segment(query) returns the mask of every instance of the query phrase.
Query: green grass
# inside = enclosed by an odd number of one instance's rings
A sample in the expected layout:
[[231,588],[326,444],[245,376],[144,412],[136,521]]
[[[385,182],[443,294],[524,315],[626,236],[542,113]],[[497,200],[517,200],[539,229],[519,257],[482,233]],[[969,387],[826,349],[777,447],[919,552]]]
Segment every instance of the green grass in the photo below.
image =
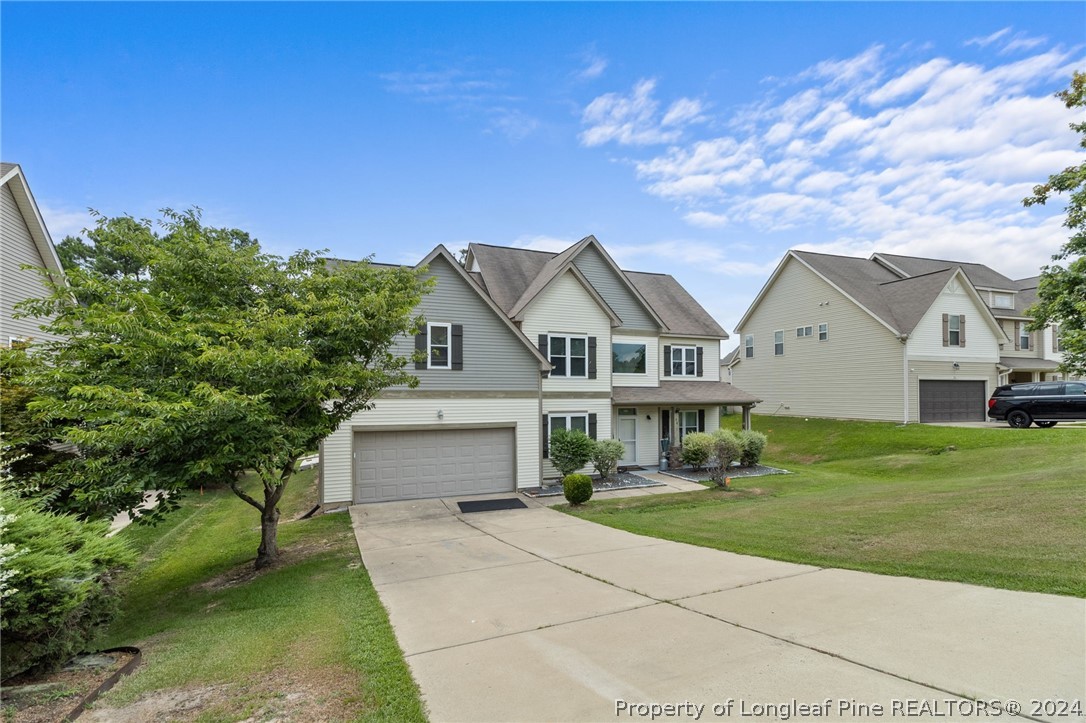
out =
[[[636,533],[791,562],[1086,597],[1086,430],[1070,429],[1029,430],[958,428],[755,416],[754,428],[767,433],[770,441],[763,461],[796,474],[733,479],[734,493],[710,489],[689,493],[591,502],[580,509],[564,509],[571,514]],[[725,426],[737,427],[739,420],[726,418]]]
[[336,711],[348,710],[354,720],[425,721],[418,693],[366,570],[361,566],[347,514],[335,514],[294,522],[313,502],[313,472],[295,477],[281,502],[280,543],[283,559],[276,567],[255,576],[249,572],[259,540],[257,512],[225,489],[189,496],[167,522],[154,528],[133,526],[122,532],[142,553],[142,560],[124,589],[123,612],[110,628],[103,645],[138,645],[145,651],[144,665],[104,698],[103,705],[124,705],[150,692],[198,686],[231,686],[236,692],[231,703],[203,711],[200,720],[242,720],[276,697],[300,688],[335,700]]

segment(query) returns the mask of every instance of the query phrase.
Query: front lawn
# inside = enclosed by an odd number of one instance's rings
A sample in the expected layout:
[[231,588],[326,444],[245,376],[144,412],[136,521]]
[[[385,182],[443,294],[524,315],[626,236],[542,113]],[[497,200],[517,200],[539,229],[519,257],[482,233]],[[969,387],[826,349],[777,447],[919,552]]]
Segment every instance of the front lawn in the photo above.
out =
[[124,587],[123,612],[108,632],[105,646],[136,645],[144,650],[144,664],[94,706],[108,720],[110,708],[130,706],[138,700],[144,718],[227,721],[247,719],[425,721],[419,696],[380,602],[359,557],[346,513],[293,521],[314,504],[314,473],[306,472],[293,479],[281,503],[280,544],[283,560],[273,568],[254,575],[251,566],[259,539],[258,514],[226,489],[190,495],[165,524],[152,528],[131,526],[123,532],[144,554],[131,581]]
[[[742,553],[807,564],[1086,597],[1086,429],[1019,430],[941,427],[756,416],[753,426],[770,437],[763,463],[790,470],[796,474],[732,479],[732,494],[712,489],[689,493],[599,501],[566,512],[631,532]],[[725,425],[738,428],[738,418],[725,418]]]

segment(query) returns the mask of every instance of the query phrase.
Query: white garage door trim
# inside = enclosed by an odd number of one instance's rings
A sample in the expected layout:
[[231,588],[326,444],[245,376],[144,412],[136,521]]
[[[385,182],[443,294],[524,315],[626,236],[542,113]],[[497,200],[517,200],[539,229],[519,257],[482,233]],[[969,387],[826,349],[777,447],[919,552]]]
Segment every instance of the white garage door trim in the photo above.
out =
[[356,503],[374,502],[516,491],[516,443],[514,426],[476,425],[446,425],[438,427],[404,426],[354,429],[354,466],[353,494]]

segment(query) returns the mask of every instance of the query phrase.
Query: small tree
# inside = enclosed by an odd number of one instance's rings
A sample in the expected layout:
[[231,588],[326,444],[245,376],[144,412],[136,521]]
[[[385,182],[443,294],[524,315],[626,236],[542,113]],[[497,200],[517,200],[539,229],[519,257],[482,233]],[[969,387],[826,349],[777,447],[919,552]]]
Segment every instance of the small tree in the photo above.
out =
[[580,430],[561,429],[552,430],[550,437],[549,454],[552,463],[559,472],[563,478],[584,467],[591,459],[593,448],[593,440]]
[[738,435],[738,440],[741,446],[741,453],[739,457],[740,464],[745,467],[753,466],[758,464],[767,444],[767,438],[765,434],[751,430],[742,430]]
[[593,494],[593,487],[591,478],[587,475],[574,473],[564,477],[563,482],[563,492],[565,497],[570,504],[576,506],[584,503],[590,500]]
[[[70,287],[51,283],[51,297],[22,306],[26,314],[53,318],[47,329],[65,339],[34,347],[43,362],[23,379],[38,396],[27,406],[42,422],[59,424],[61,436],[81,449],[79,465],[58,464],[46,473],[45,487],[70,485],[70,511],[105,516],[140,503],[145,489],[181,489],[201,480],[227,480],[235,494],[259,511],[261,536],[255,567],[269,566],[277,556],[278,504],[302,457],[388,386],[418,384],[405,369],[407,359],[391,354],[394,338],[415,332],[422,321],[413,312],[429,286],[413,268],[378,269],[365,262],[328,266],[313,252],[301,251],[286,259],[262,253],[256,241],[240,230],[203,227],[198,211],[165,212],[160,236],[147,221],[99,218],[96,240],[116,251],[103,269],[96,266],[99,256],[68,270]],[[238,481],[243,470],[255,471],[261,490],[253,497]]]
[[594,442],[591,458],[591,461],[597,473],[603,478],[607,478],[616,472],[618,462],[625,455],[625,446],[621,441],[613,439],[603,439]]
[[717,485],[723,487],[732,463],[740,457],[742,449],[741,442],[735,433],[727,429],[717,429],[709,435],[711,442],[711,457],[708,464],[709,477]]

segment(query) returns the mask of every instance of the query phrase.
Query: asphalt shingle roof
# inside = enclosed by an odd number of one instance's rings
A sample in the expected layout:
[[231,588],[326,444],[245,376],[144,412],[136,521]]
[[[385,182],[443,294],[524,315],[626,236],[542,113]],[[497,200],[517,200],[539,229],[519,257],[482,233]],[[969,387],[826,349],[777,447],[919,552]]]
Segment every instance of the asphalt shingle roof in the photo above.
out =
[[761,399],[726,382],[720,381],[660,381],[659,387],[614,387],[612,391],[613,402],[617,405],[624,404],[707,404],[738,405],[759,403]]

